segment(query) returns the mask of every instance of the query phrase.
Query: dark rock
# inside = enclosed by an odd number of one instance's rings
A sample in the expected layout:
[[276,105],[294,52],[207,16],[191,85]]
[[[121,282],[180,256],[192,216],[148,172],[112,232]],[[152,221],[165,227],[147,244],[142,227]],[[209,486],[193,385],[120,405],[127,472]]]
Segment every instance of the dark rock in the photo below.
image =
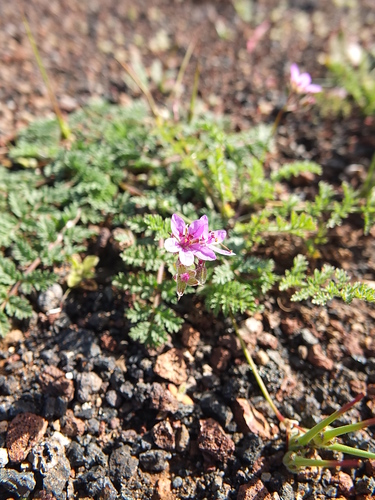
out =
[[143,358],[139,364],[140,368],[142,369],[144,373],[144,377],[148,378],[148,379],[152,378],[153,374],[153,363],[150,359],[146,358]]
[[34,447],[29,456],[34,470],[39,472],[42,478],[42,486],[45,491],[52,494],[56,500],[66,500],[66,494],[65,490],[71,473],[71,469],[69,461],[66,457],[64,448],[59,441],[52,439],[51,440],[47,440]]
[[194,411],[195,410],[195,406],[190,404],[184,404],[179,402],[178,405],[178,410],[175,412],[173,412],[174,418],[176,420],[181,420],[185,418],[190,416]]
[[125,377],[123,371],[118,368],[116,368],[111,375],[110,379],[110,383],[113,389],[118,390],[120,389],[121,385],[125,383]]
[[42,414],[44,418],[49,419],[56,418],[60,418],[65,415],[67,408],[67,401],[59,396],[58,398],[52,397],[48,397],[45,401],[43,407]]
[[[17,470],[0,468],[0,496],[2,498],[10,498],[17,495],[17,498],[28,497],[30,493],[34,490],[36,486],[36,482],[34,478],[34,474],[31,472],[17,472]],[[7,493],[12,494],[8,497]],[[3,494],[5,496],[1,496]]]
[[77,397],[78,401],[83,402],[88,401],[93,393],[97,393],[100,389],[102,384],[102,379],[94,372],[85,372],[83,373],[79,373],[77,377]]
[[251,467],[255,462],[260,455],[263,448],[263,442],[261,438],[257,435],[253,433],[249,433],[241,440],[239,444],[236,448],[236,454],[242,462]]
[[138,440],[133,444],[132,448],[132,452],[137,455],[138,455],[143,452],[150,450],[152,447],[152,443],[147,439],[143,438]]
[[124,445],[113,451],[110,457],[109,464],[109,468],[110,476],[112,480],[116,486],[120,487],[122,482],[129,479],[135,475],[138,465],[139,461],[136,457],[132,456],[130,446]]
[[110,379],[112,373],[116,368],[115,360],[113,358],[101,355],[98,355],[94,360],[93,367],[94,365],[95,370],[101,373],[101,377],[106,380]]
[[113,408],[105,408],[105,407],[101,409],[101,420],[102,420],[107,423],[110,423],[113,418],[117,418],[118,414],[118,413],[117,409]]
[[73,407],[74,416],[78,418],[86,419],[90,419],[94,417],[96,414],[97,410],[94,406],[90,406],[86,405],[83,409],[80,404],[76,403],[75,403]]
[[82,354],[85,358],[90,359],[97,357],[101,354],[101,350],[97,342],[98,342],[94,334],[87,330],[83,329],[79,329],[77,330],[65,330],[55,338],[53,343],[59,345],[60,351],[68,351],[77,354]]
[[89,318],[87,323],[89,327],[93,329],[94,331],[99,332],[103,331],[108,325],[109,321],[109,318],[107,314],[102,312],[95,312]]
[[140,463],[145,470],[149,472],[161,472],[166,469],[168,465],[168,461],[171,457],[171,453],[161,450],[150,450],[140,454],[139,459]]
[[88,496],[96,498],[103,500],[115,500],[118,496],[118,492],[114,487],[112,482],[107,475],[106,469],[102,467],[98,466],[91,469],[90,471],[86,472],[78,477],[75,482],[75,487],[78,489],[83,489]]
[[18,393],[20,388],[18,379],[15,376],[11,375],[8,377],[1,376],[0,379],[0,392],[1,392],[6,395],[10,395]]
[[230,408],[229,408],[213,393],[206,393],[200,401],[200,405],[203,412],[206,416],[212,417],[216,419],[223,427],[227,427],[233,418],[233,414]]
[[107,467],[108,463],[108,457],[96,443],[92,442],[87,445],[85,455],[86,453],[86,466],[91,467],[92,467],[96,464],[105,467]]
[[366,476],[363,477],[358,479],[355,484],[355,491],[357,495],[373,495],[375,492],[375,478]]
[[2,397],[3,401],[0,401],[0,421],[7,420],[9,419],[9,414],[13,404],[14,399],[11,397],[7,398],[8,399],[3,398]]
[[84,465],[86,461],[85,454],[85,450],[83,446],[82,446],[78,443],[74,441],[69,445],[68,452],[67,451],[68,458],[72,467],[79,467]]
[[118,497],[118,493],[110,479],[107,477],[101,477],[95,481],[91,481],[87,484],[86,489],[87,493],[95,498],[99,498],[105,500],[116,500]]
[[284,482],[281,486],[278,492],[280,497],[284,500],[294,500],[295,498],[295,494],[293,488],[291,484],[287,482]]
[[54,349],[48,349],[40,351],[40,355],[41,359],[50,365],[56,365],[59,363],[60,359],[58,355],[55,351]]
[[301,343],[309,347],[315,345],[319,343],[319,341],[308,328],[305,328],[301,329],[300,335],[299,335]]

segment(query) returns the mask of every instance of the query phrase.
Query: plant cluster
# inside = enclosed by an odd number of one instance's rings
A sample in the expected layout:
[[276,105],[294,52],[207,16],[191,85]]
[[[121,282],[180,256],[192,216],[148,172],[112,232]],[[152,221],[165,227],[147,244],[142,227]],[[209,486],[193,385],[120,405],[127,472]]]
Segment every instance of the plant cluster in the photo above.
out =
[[[285,164],[276,170],[269,169],[265,159],[271,150],[275,127],[261,125],[242,132],[233,132],[227,122],[208,115],[185,121],[153,120],[142,103],[135,103],[129,108],[98,104],[73,114],[69,120],[69,141],[61,145],[57,120],[38,121],[22,133],[10,153],[12,168],[0,167],[0,205],[3,216],[0,231],[0,328],[3,335],[9,327],[9,318],[25,319],[32,314],[33,290],[41,291],[60,278],[54,272],[60,264],[72,263],[66,286],[73,287],[92,277],[99,258],[87,254],[91,242],[100,227],[109,228],[122,251],[123,271],[113,277],[113,284],[124,293],[130,337],[148,345],[161,345],[169,335],[179,331],[183,323],[176,304],[184,293],[197,293],[203,296],[207,310],[231,319],[237,334],[235,315],[260,310],[266,294],[292,291],[291,300],[307,300],[322,305],[337,296],[350,303],[354,298],[375,302],[374,290],[366,284],[352,281],[347,273],[324,262],[319,270],[313,265],[321,247],[329,240],[331,230],[350,216],[362,219],[363,230],[366,235],[375,221],[375,192],[371,178],[363,189],[355,190],[345,181],[337,188],[317,179],[314,194],[310,200],[289,191],[289,180],[307,172],[319,177],[322,168],[314,162],[298,161]],[[305,254],[296,255],[292,267],[277,272],[273,258],[266,259],[256,252],[277,237],[298,241]],[[304,93],[319,92],[322,88],[311,83],[311,77],[292,66],[291,93],[296,100]],[[243,342],[244,353],[265,396],[281,421],[285,420],[277,411]],[[307,443],[326,444],[314,440],[292,438],[289,458],[293,461]],[[222,254],[217,262],[215,252]],[[226,237],[227,248],[221,244]]]

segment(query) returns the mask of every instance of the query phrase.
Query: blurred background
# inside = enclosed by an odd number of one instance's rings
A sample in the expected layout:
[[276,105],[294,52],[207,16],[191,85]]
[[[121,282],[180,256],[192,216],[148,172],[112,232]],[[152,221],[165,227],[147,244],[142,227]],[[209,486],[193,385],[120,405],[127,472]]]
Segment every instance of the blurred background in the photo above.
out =
[[[220,113],[230,113],[237,127],[242,128],[273,114],[283,102],[288,82],[290,62],[295,62],[328,90],[333,88],[332,100],[338,99],[336,112],[346,112],[342,102],[348,91],[346,83],[337,86],[344,77],[338,70],[334,73],[326,66],[340,61],[342,73],[349,65],[357,75],[361,66],[362,78],[370,78],[375,91],[373,76],[375,48],[375,2],[368,0],[142,0],[136,2],[129,0],[36,0],[0,3],[0,136],[8,138],[34,118],[52,114],[52,107],[28,39],[22,19],[22,11],[26,15],[62,111],[70,112],[94,98],[101,97],[116,103],[125,102],[141,93],[120,63],[125,62],[130,65],[151,91],[161,107],[170,108],[168,98],[186,53],[192,51],[179,92],[188,101],[191,95],[196,69],[199,64],[199,97],[204,106]],[[366,101],[362,107],[368,106],[366,117],[373,116],[375,108],[374,90],[370,104],[362,95],[357,98]]]

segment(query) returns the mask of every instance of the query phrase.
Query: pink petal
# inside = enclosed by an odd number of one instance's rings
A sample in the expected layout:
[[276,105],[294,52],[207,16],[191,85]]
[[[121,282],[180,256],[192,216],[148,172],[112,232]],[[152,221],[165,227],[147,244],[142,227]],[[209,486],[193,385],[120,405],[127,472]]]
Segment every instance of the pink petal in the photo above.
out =
[[194,249],[194,252],[195,256],[201,260],[216,260],[216,257],[215,252],[211,249],[207,247],[199,247],[201,248]]
[[225,239],[227,234],[225,230],[217,230],[215,231],[211,231],[209,241],[210,245],[212,243],[220,243]]
[[191,266],[194,262],[194,253],[192,252],[193,251],[180,249],[179,255],[179,259],[182,264],[186,266]]
[[226,250],[218,246],[210,245],[208,246],[217,253],[224,255],[226,255],[230,256],[235,255],[234,252]]
[[302,73],[299,78],[299,84],[300,90],[301,90],[305,91],[306,87],[311,84],[311,76],[307,73]]
[[167,251],[172,253],[176,253],[180,251],[180,245],[176,239],[174,238],[167,238],[164,243],[164,247]]
[[311,84],[306,87],[306,92],[313,93],[317,93],[322,92],[322,87],[319,85],[315,84]]
[[178,239],[180,239],[184,234],[186,227],[186,225],[182,218],[175,214],[172,215],[171,224],[171,229],[174,236]]
[[190,235],[195,238],[199,238],[204,232],[205,228],[206,225],[208,231],[208,221],[207,216],[204,215],[199,219],[192,222],[189,227],[189,235]]
[[299,78],[299,73],[300,75],[299,69],[297,65],[298,64],[293,63],[290,68],[291,77],[291,81],[295,83],[297,83],[297,82]]

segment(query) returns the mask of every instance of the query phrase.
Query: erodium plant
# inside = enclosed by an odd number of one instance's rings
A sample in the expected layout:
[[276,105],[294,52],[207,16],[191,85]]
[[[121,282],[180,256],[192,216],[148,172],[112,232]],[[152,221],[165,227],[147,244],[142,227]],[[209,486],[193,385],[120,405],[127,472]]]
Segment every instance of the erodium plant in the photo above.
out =
[[[57,120],[38,121],[21,133],[9,156],[10,166],[0,166],[0,208],[2,215],[0,230],[0,334],[6,334],[13,319],[24,321],[32,315],[35,293],[58,281],[66,286],[66,276],[57,274],[63,266],[75,261],[76,272],[67,285],[72,285],[94,273],[95,256],[86,259],[102,231],[110,230],[110,252],[119,251],[122,263],[111,258],[109,273],[122,266],[112,283],[124,297],[129,338],[149,345],[158,346],[180,331],[185,319],[183,312],[185,301],[194,304],[194,294],[199,296],[201,307],[231,323],[262,392],[282,424],[291,431],[288,467],[301,466],[294,458],[310,459],[306,451],[322,445],[321,432],[325,432],[324,445],[333,434],[324,428],[314,435],[285,419],[275,405],[241,336],[236,322],[241,315],[250,316],[261,309],[267,298],[285,294],[293,301],[308,301],[323,306],[336,296],[349,303],[355,298],[375,302],[375,292],[368,284],[353,281],[348,273],[327,263],[315,270],[314,263],[335,228],[351,217],[362,223],[364,234],[368,234],[375,221],[375,192],[371,184],[355,189],[346,182],[334,187],[319,179],[323,169],[317,163],[306,160],[291,161],[270,172],[263,161],[270,150],[270,137],[277,127],[263,124],[238,132],[233,131],[225,118],[221,120],[207,113],[188,122],[153,118],[141,101],[126,108],[100,103],[72,114],[68,119],[72,137],[69,145],[61,144]],[[292,266],[276,272],[273,257],[274,241],[287,239],[295,255]],[[293,191],[286,197],[292,179],[307,171],[315,176],[315,194],[308,200]],[[310,79],[294,69],[290,92],[299,103],[313,85]],[[348,432],[364,427],[351,427]]]

